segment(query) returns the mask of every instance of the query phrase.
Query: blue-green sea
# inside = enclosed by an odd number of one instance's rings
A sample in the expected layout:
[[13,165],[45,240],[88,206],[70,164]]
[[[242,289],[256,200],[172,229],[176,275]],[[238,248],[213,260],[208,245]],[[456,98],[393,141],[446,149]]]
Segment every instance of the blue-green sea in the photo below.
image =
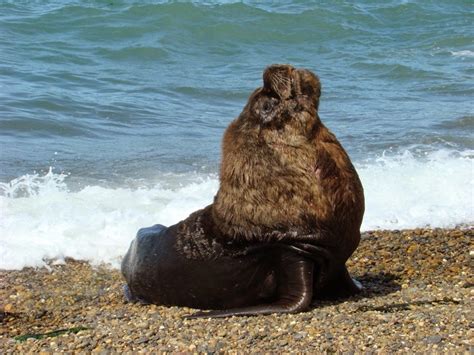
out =
[[217,189],[221,137],[228,123],[240,113],[250,93],[262,83],[262,70],[271,63],[287,63],[314,71],[320,77],[323,88],[320,109],[321,119],[337,136],[354,162],[364,184],[367,208],[362,229],[395,229],[425,226],[444,227],[474,223],[474,6],[472,1],[213,1],[37,1],[0,1],[0,269],[42,264],[42,259],[72,257],[98,262],[118,262],[139,227],[157,223],[172,224],[211,202]]

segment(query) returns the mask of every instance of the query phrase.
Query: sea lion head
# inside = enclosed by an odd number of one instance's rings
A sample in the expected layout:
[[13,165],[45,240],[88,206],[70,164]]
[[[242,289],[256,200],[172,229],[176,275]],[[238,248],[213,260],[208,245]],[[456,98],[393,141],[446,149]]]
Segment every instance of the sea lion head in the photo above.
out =
[[313,126],[320,123],[317,113],[321,91],[321,85],[317,76],[310,71],[305,69],[297,69],[289,65],[274,64],[266,68],[263,74],[263,87],[256,89],[250,97],[248,103],[244,109],[241,116],[245,121],[250,122],[261,129],[274,130],[280,131],[286,128],[292,128],[293,131],[305,134],[311,131]]

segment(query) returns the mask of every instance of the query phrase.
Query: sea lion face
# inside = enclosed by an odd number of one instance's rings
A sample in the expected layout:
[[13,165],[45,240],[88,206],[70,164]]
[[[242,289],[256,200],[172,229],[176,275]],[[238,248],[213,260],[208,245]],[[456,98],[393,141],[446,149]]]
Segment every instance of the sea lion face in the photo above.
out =
[[[314,126],[320,123],[317,112],[321,90],[321,86],[318,77],[308,70],[304,69],[296,69],[289,65],[271,65],[263,72],[263,87],[256,89],[249,99],[249,102],[241,115],[246,121],[251,122],[261,130],[282,132],[283,131],[292,132],[292,135],[298,135],[305,136],[312,130]],[[275,137],[271,138],[270,136],[274,136],[275,132],[267,137],[273,141]]]

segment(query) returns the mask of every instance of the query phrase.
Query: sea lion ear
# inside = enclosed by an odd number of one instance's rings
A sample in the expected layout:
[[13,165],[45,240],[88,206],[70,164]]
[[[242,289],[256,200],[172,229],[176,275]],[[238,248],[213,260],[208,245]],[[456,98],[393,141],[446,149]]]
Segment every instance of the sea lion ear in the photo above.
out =
[[319,78],[315,74],[310,71],[305,69],[297,70],[299,81],[298,79],[299,86],[298,90],[300,95],[304,95],[312,99],[315,104],[317,110],[319,105],[319,100],[321,93],[321,84]]

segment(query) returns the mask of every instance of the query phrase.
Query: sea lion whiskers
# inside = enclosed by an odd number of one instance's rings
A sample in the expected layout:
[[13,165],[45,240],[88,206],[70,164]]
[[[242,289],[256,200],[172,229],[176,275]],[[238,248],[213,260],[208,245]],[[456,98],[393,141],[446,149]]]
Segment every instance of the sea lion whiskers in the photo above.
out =
[[292,80],[294,68],[288,65],[273,65],[268,67],[265,71],[263,76],[264,82],[264,87],[269,89],[276,93],[278,97],[282,100],[284,100],[290,97],[292,93]]
[[286,99],[288,97],[283,96],[281,92],[281,89],[287,89],[291,84],[291,79],[285,76],[284,76],[280,73],[275,73],[271,78],[272,83],[272,87],[282,99]]

